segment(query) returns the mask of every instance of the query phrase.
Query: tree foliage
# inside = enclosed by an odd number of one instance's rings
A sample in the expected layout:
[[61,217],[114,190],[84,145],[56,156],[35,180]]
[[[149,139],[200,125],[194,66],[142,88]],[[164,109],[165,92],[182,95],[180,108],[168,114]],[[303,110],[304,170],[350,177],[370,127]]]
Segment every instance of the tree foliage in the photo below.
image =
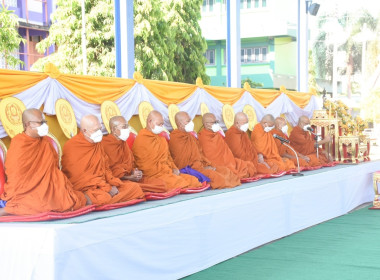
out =
[[201,35],[201,29],[198,22],[201,17],[201,10],[200,8],[203,2],[202,0],[163,0],[163,6],[166,12],[166,21],[168,24],[174,40],[174,57],[176,64],[176,81],[190,83],[194,83],[197,77],[201,77],[204,84],[208,84],[210,82],[210,78],[205,73],[205,68],[206,58],[203,56],[207,49],[207,44],[205,39]]
[[[202,36],[198,22],[202,0],[177,0],[173,1],[165,0],[134,0],[134,7],[135,70],[140,71],[144,78],[194,83],[197,77],[201,77],[206,85],[210,79],[205,73],[205,59],[203,55],[207,48],[205,40]],[[53,23],[50,29],[49,37],[39,43],[37,47],[40,52],[44,52],[50,45],[56,45],[59,49],[48,57],[40,59],[32,68],[41,70],[44,63],[48,61],[53,62],[64,73],[82,74],[81,27],[81,7],[80,0],[57,0],[57,9],[53,15]],[[115,76],[115,62],[113,0],[86,0],[86,27],[88,74],[92,75]]]
[[13,54],[14,52],[18,51],[20,44],[26,41],[19,35],[17,27],[18,27],[18,17],[14,13],[14,11],[8,9],[6,6],[2,5],[0,8],[0,57],[4,59],[9,67],[13,68],[20,64],[24,63],[20,59],[16,58]]
[[[343,11],[338,14],[337,11],[333,11],[320,17],[318,23],[318,27],[320,31],[315,41],[314,48],[313,46],[314,59],[316,66],[316,73],[318,77],[332,80],[333,76],[332,70],[333,66],[333,44],[334,39],[338,45],[338,51],[344,51],[346,54],[346,65],[338,69],[338,74],[347,76],[347,93],[349,98],[352,90],[351,80],[351,76],[357,72],[361,72],[362,62],[362,42],[357,40],[357,36],[362,30],[364,22],[370,30],[374,31],[377,25],[377,21],[367,10],[362,10],[360,11]],[[334,29],[339,31],[331,31]]]

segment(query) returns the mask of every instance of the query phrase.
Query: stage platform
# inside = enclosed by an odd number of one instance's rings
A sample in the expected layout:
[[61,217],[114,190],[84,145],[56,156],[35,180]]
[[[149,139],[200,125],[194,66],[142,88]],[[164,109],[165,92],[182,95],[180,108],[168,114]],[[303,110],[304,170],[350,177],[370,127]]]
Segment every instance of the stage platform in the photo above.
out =
[[211,190],[197,194],[180,195],[166,200],[145,202],[135,206],[103,212],[95,212],[71,219],[46,222],[22,223],[0,223],[0,279],[139,279],[177,279],[204,269],[256,247],[335,217],[345,214],[354,208],[373,199],[372,173],[380,169],[380,160],[354,165],[339,165],[334,167],[305,172],[303,177],[295,177],[288,175],[274,179],[267,179],[226,190]]

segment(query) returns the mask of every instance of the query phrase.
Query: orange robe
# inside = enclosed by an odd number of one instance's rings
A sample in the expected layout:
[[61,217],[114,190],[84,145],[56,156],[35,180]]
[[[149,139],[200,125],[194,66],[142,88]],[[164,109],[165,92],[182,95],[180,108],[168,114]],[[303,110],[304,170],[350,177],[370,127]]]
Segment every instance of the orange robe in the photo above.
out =
[[79,192],[73,190],[72,185],[67,178],[58,167],[58,155],[47,137],[38,138],[34,138],[24,133],[16,135],[12,140],[7,155],[5,165],[5,169],[7,180],[4,188],[5,190],[1,198],[7,201],[5,211],[10,214],[21,215],[28,215],[51,211],[61,212],[79,209],[86,205],[86,199],[83,193]]
[[293,162],[287,159],[283,159],[280,155],[276,144],[272,134],[265,132],[261,124],[257,123],[254,128],[251,135],[251,140],[258,153],[262,153],[266,162],[269,162],[275,164],[279,167],[279,171],[286,171],[291,170],[296,168]]
[[[108,157],[109,161],[110,168],[114,176],[121,179],[124,176],[130,175],[133,170],[135,166],[135,162],[133,154],[127,142],[118,139],[113,135],[111,134],[104,137],[101,143]],[[165,182],[159,179],[155,178],[148,178],[145,176],[138,182],[137,182],[144,192],[157,192],[155,193],[165,192]]]
[[[133,182],[122,182],[120,179],[113,176],[108,163],[108,157],[103,148],[102,143],[89,143],[81,132],[75,136],[66,142],[63,149],[62,165],[62,169],[73,185],[74,189],[85,192],[91,200],[93,204],[100,205],[117,203],[131,200],[144,198],[145,196],[139,185]],[[120,192],[112,197],[109,193],[112,186],[116,186]]]
[[[295,165],[297,168],[297,160],[294,153],[290,148],[283,144],[282,144],[280,140],[275,138],[275,140],[280,156],[284,157],[285,153],[293,157],[289,158]],[[308,162],[299,156],[301,155],[298,151],[297,156],[298,154],[299,163],[300,167],[303,167],[316,166],[320,165],[318,160],[314,157],[309,157],[310,161]],[[286,134],[279,130],[275,128],[270,131],[272,135],[276,134],[281,137],[287,140],[289,140],[288,136]],[[290,143],[286,143],[289,145],[294,149],[295,148],[290,145]]]
[[229,168],[233,173],[237,175],[240,179],[245,178],[253,177],[256,173],[256,169],[253,163],[249,161],[245,161],[238,158],[235,158],[233,154],[220,133],[215,133],[209,130],[203,129],[198,136],[201,147],[206,158],[210,160],[213,166],[225,166]]
[[289,139],[292,145],[298,152],[311,158],[315,161],[318,159],[319,163],[315,165],[320,165],[328,162],[328,160],[324,154],[322,154],[323,149],[319,148],[319,158],[317,158],[316,151],[314,135],[313,135],[309,132],[304,130],[298,126],[295,126],[292,131],[290,135]]
[[211,166],[211,163],[204,155],[196,137],[187,132],[176,129],[170,134],[169,148],[174,162],[179,169],[189,166],[193,169],[198,171],[211,179],[210,185],[213,189],[230,188],[240,185],[240,179],[226,167],[222,166],[215,166],[216,170],[205,169],[206,166]]
[[149,178],[158,178],[165,182],[165,191],[169,191],[178,188],[194,188],[201,187],[201,184],[196,177],[186,174],[181,174],[178,176],[173,173],[173,169],[178,169],[173,160],[170,154],[168,144],[166,139],[146,129],[141,129],[138,134],[134,142],[132,150],[135,157],[135,163],[138,169],[142,170],[143,174]]
[[278,166],[273,163],[268,163],[270,169],[264,164],[258,162],[258,157],[257,152],[249,138],[247,133],[242,131],[233,125],[226,133],[225,140],[232,152],[235,157],[246,161],[250,161],[254,164],[258,174],[272,174],[278,172]]

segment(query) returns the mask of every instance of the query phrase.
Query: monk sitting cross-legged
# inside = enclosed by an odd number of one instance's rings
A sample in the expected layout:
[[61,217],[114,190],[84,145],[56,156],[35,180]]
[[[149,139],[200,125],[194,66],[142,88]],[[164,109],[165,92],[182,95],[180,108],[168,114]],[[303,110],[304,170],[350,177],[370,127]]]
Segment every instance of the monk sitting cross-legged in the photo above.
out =
[[205,157],[203,153],[197,138],[191,134],[194,128],[194,124],[189,115],[185,112],[178,112],[175,116],[175,121],[178,128],[172,131],[169,144],[170,151],[173,159],[177,167],[181,169],[189,166],[193,169],[205,175],[211,179],[210,185],[213,189],[228,188],[234,187],[240,185],[240,179],[226,167],[222,166],[212,166],[210,161]]
[[5,190],[1,198],[7,202],[5,208],[0,208],[0,214],[28,215],[51,211],[60,212],[75,210],[80,208],[86,205],[86,197],[82,192],[74,191],[70,182],[58,167],[58,154],[47,137],[48,129],[44,116],[38,109],[26,109],[22,115],[22,120],[24,128],[24,132],[15,136],[12,140],[6,157],[5,168],[7,180],[5,186]]
[[247,161],[251,161],[255,166],[258,174],[272,174],[278,172],[278,166],[273,163],[266,163],[262,154],[258,154],[251,141],[247,133],[248,127],[248,118],[246,114],[242,112],[238,112],[235,116],[234,121],[234,125],[230,127],[226,134],[225,140],[232,152],[235,157]]
[[91,200],[93,204],[100,205],[119,203],[137,199],[143,199],[145,196],[139,185],[136,183],[128,181],[123,182],[118,178],[114,177],[109,167],[108,158],[101,143],[102,137],[101,125],[98,118],[93,115],[88,115],[83,117],[80,123],[80,132],[75,136],[66,142],[63,149],[62,168],[64,172],[72,183],[75,189],[86,193]]
[[[312,157],[316,158],[317,154],[317,145],[314,134],[313,136],[309,130],[311,129],[310,120],[307,116],[301,116],[298,121],[298,125],[294,127],[290,135],[289,139],[292,145],[298,152],[308,156],[308,157]],[[329,157],[326,151],[319,147],[319,155],[318,159],[321,165],[333,161]],[[331,135],[326,135],[325,139],[318,141],[318,146],[332,141]]]
[[[271,134],[279,136],[284,139],[289,141],[287,134],[288,128],[285,118],[279,117],[275,119],[275,128],[270,131]],[[281,140],[275,138],[275,140],[279,153],[281,157],[290,159],[297,167],[297,160],[294,152],[290,148],[285,145],[281,143]],[[300,167],[319,166],[320,164],[318,159],[313,155],[309,155],[307,156],[297,152]],[[291,146],[290,144],[287,145]]]
[[135,157],[135,161],[137,168],[139,168],[147,178],[157,178],[165,182],[165,192],[176,189],[197,188],[203,186],[196,177],[189,175],[180,173],[179,169],[175,164],[170,154],[167,140],[159,135],[164,129],[164,121],[162,115],[157,111],[151,111],[147,118],[147,127],[140,130],[134,142],[132,150]]
[[253,163],[249,161],[245,161],[238,158],[235,158],[233,154],[225,141],[219,132],[220,127],[215,117],[212,113],[205,113],[202,119],[204,128],[202,130],[199,134],[199,141],[205,156],[209,160],[213,166],[224,166],[228,167],[231,171],[241,179],[246,178],[253,177],[256,173],[256,169]]
[[262,153],[266,162],[275,164],[279,167],[279,171],[286,171],[295,170],[296,168],[293,162],[287,159],[283,159],[280,155],[276,144],[272,134],[268,133],[274,128],[274,122],[275,120],[273,116],[268,114],[261,119],[260,123],[256,124],[252,132],[251,136],[251,140],[258,153]]
[[101,142],[107,155],[108,155],[110,168],[114,176],[122,180],[131,181],[138,183],[144,192],[153,192],[157,193],[161,192],[165,192],[165,182],[159,179],[153,178],[148,178],[143,175],[142,171],[135,168],[135,162],[133,154],[126,140],[128,139],[130,133],[128,124],[124,117],[120,116],[115,116],[110,119],[109,124],[111,134],[105,136]]

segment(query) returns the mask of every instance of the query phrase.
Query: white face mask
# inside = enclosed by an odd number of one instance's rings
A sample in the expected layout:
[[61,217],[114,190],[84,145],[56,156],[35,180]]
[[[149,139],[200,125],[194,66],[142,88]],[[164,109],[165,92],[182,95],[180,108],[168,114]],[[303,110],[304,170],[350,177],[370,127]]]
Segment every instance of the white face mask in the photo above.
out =
[[153,133],[155,134],[159,134],[164,131],[164,127],[163,126],[159,126],[155,125],[155,126],[152,130]]
[[287,134],[288,130],[288,126],[286,125],[281,128],[283,129],[281,129],[284,134]]
[[214,123],[211,128],[214,133],[218,132],[220,129],[220,125],[218,123]]
[[49,128],[47,124],[45,123],[44,122],[41,126],[37,127],[36,127],[38,135],[41,137],[46,136],[48,134]]
[[249,125],[248,123],[245,124],[240,126],[240,130],[244,132],[247,132]]
[[307,126],[306,124],[303,128],[304,131],[308,131],[308,128],[311,128],[311,126],[309,123]]
[[120,136],[118,136],[119,139],[123,141],[125,141],[129,138],[130,132],[128,128],[126,129],[120,129]]
[[264,130],[266,132],[270,132],[274,127],[274,126],[270,127],[265,127]]
[[186,127],[184,127],[186,132],[192,132],[194,129],[194,125],[193,121],[190,121],[189,123],[184,126]]
[[101,130],[97,130],[97,131],[91,134],[89,138],[95,143],[98,143],[102,141],[102,139],[103,135]]

